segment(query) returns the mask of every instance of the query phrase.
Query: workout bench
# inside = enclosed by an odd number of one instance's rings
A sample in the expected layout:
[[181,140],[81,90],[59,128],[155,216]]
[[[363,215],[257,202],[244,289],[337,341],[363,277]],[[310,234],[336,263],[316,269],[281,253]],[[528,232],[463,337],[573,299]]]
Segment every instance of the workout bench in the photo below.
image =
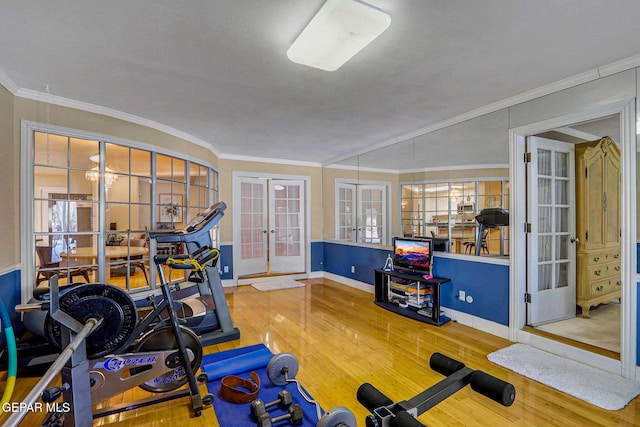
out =
[[407,400],[395,403],[371,384],[365,383],[360,386],[357,392],[357,400],[373,414],[366,417],[366,427],[424,427],[416,418],[469,384],[473,390],[505,406],[510,406],[515,400],[516,391],[513,385],[481,371],[468,368],[462,363],[439,353],[434,353],[431,357],[429,362],[431,369],[446,376],[444,379],[412,398]]

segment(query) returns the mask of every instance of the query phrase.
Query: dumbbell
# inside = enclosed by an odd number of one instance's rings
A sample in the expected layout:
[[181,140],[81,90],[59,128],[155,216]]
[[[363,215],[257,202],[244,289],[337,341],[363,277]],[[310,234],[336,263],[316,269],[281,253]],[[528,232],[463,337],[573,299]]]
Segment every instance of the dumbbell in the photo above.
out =
[[278,394],[278,399],[268,403],[263,402],[261,399],[257,399],[252,402],[250,407],[252,416],[255,418],[259,418],[262,414],[266,413],[268,408],[277,405],[283,409],[287,408],[292,404],[293,400],[291,393],[287,390],[281,390]]
[[286,414],[277,417],[271,418],[270,413],[265,413],[261,414],[258,418],[258,427],[271,427],[272,425],[281,421],[289,420],[290,424],[302,424],[304,415],[302,407],[298,403],[290,405]]
[[301,396],[309,403],[315,405],[318,421],[315,427],[356,427],[357,425],[354,414],[347,408],[340,406],[333,407],[322,415],[320,405],[316,401],[306,394],[298,380],[295,378],[299,369],[299,364],[297,359],[292,353],[281,353],[272,357],[267,366],[267,375],[271,383],[276,386],[283,386],[291,382],[296,383],[297,389]]

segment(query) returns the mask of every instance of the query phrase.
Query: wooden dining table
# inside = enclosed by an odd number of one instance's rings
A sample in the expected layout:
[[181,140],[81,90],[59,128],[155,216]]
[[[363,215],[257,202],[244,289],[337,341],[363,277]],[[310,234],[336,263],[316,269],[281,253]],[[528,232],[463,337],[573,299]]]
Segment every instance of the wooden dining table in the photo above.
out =
[[[105,246],[105,256],[107,267],[105,270],[105,277],[104,282],[110,283],[111,271],[110,265],[113,259],[125,259],[129,256],[134,257],[148,255],[149,253],[149,249],[145,247],[133,246]],[[63,252],[59,255],[64,258],[77,259],[89,259],[91,264],[97,264],[97,247],[77,247],[69,253]]]

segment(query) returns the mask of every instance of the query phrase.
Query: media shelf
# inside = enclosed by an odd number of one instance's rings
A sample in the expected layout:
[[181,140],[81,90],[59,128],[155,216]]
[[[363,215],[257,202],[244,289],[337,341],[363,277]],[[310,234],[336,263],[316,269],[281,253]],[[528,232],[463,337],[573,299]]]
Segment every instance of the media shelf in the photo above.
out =
[[439,326],[452,320],[441,313],[440,306],[441,285],[451,282],[449,278],[435,277],[427,279],[422,274],[393,271],[387,271],[380,269],[375,269],[375,304],[392,312],[423,322]]

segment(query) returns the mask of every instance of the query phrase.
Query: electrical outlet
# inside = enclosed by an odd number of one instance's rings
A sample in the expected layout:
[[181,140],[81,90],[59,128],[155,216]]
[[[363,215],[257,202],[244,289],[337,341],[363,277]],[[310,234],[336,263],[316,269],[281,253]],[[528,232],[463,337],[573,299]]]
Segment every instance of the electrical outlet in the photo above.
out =
[[229,273],[229,266],[224,266],[223,268],[223,272],[225,273]]
[[355,266],[352,265],[351,268],[351,273],[354,274],[355,272]]
[[459,300],[464,302],[465,300],[465,291],[461,290],[459,290],[458,297]]

